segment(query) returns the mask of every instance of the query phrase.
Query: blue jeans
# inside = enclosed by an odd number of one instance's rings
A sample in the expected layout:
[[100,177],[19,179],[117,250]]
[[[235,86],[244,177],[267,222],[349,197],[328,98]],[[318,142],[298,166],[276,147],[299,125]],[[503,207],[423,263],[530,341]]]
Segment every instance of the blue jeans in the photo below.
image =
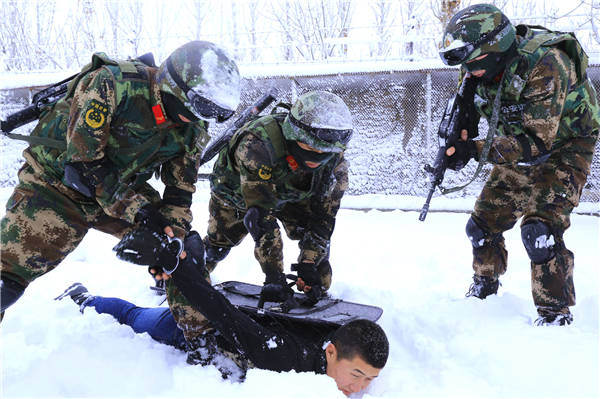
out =
[[185,347],[185,339],[182,330],[177,325],[168,307],[146,308],[138,307],[131,303],[121,299],[95,296],[84,305],[87,307],[94,307],[97,313],[104,314],[110,314],[121,324],[128,325],[137,333],[147,333],[156,341],[182,349]]

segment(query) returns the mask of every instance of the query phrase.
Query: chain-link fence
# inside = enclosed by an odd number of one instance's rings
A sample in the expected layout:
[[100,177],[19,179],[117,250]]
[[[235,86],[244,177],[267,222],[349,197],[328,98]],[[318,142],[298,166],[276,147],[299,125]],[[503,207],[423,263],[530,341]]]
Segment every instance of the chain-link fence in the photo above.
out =
[[[458,72],[453,69],[426,69],[428,70],[355,73],[316,76],[274,77],[244,81],[243,105],[250,103],[269,87],[274,86],[279,89],[283,101],[291,102],[301,93],[311,90],[328,90],[342,97],[351,109],[356,129],[346,156],[350,161],[350,194],[392,194],[418,196],[425,196],[429,187],[423,165],[433,162],[438,147],[437,128],[448,99],[455,92]],[[582,194],[582,202],[600,202],[600,142],[598,142],[590,176]],[[457,173],[450,171],[445,175],[444,186],[454,186],[470,180],[478,164],[472,160],[467,167]],[[473,183],[464,190],[449,195],[456,197],[472,197],[478,194],[491,168],[488,164]],[[600,66],[593,66],[588,69],[588,73],[596,88],[600,93]],[[479,127],[480,137],[487,135],[487,124],[482,121]]]
[[[437,128],[448,99],[456,91],[457,69],[427,69],[427,70],[354,73],[315,76],[275,77],[244,80],[242,106],[250,104],[268,88],[274,85],[281,94],[280,101],[291,102],[301,93],[311,90],[328,90],[342,97],[350,108],[354,118],[356,132],[347,151],[347,157],[350,162],[350,185],[349,194],[391,194],[417,196],[425,196],[428,189],[427,177],[423,169],[424,163],[432,162],[437,150]],[[19,162],[13,147],[7,145],[7,140],[4,136],[0,143],[2,152],[4,181],[0,181],[0,185],[14,185]],[[599,143],[596,148],[591,174],[582,194],[582,202],[600,202],[600,168]],[[448,171],[443,185],[452,186],[468,181],[477,166],[473,160],[469,165],[458,173]],[[450,195],[456,197],[472,197],[478,195],[490,169],[488,165],[476,180],[464,190]],[[588,73],[596,88],[600,93],[600,65],[588,68]],[[4,93],[5,101],[14,102],[16,97],[28,96],[22,89]],[[210,128],[211,135],[216,136],[222,131],[223,127],[214,126]],[[487,125],[483,121],[480,125],[480,136],[487,134]],[[211,164],[202,167],[202,172],[210,172]],[[6,115],[9,108],[3,106],[2,113]],[[4,94],[0,90],[0,101]]]

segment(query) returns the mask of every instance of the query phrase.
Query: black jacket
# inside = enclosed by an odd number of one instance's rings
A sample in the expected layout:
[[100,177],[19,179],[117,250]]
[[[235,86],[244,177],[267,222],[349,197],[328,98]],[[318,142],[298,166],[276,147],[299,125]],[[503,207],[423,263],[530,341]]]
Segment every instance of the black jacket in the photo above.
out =
[[325,354],[322,346],[326,339],[329,331],[296,324],[279,321],[269,317],[253,318],[236,308],[220,293],[207,282],[201,272],[184,260],[172,274],[174,282],[195,308],[207,318],[224,339],[258,368],[276,371],[290,371],[305,372],[310,371],[320,374],[325,374],[326,370]]

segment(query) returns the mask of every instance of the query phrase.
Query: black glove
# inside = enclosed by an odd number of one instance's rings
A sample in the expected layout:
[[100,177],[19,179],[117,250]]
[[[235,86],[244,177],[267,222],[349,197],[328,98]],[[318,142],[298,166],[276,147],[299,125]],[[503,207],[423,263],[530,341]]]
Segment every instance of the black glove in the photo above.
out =
[[455,152],[453,155],[449,157],[448,162],[448,168],[456,171],[460,170],[465,167],[469,160],[473,158],[477,159],[478,155],[477,148],[474,141],[468,138],[467,141],[460,140],[454,144]]
[[[197,231],[190,231],[184,241],[184,246],[186,254],[186,259],[179,261],[183,263],[186,262],[201,272],[208,278],[209,274],[205,266],[205,253],[204,244],[200,236]],[[156,274],[160,274],[165,271],[159,266],[148,266],[148,272],[156,279]]]
[[294,297],[293,291],[287,282],[285,274],[278,272],[270,274],[268,273],[259,297],[258,308],[263,308],[265,302],[277,302],[281,303],[281,310],[285,313],[298,306],[298,304]]
[[321,280],[319,272],[317,270],[316,264],[312,263],[304,262],[299,263],[291,265],[291,271],[298,271],[298,277],[304,281],[306,285],[312,286],[321,284]]
[[305,293],[306,297],[304,304],[312,306],[318,302],[324,295],[324,291],[321,284],[321,276],[317,269],[317,265],[313,263],[302,262],[297,264],[292,264],[291,271],[298,271],[298,277],[302,279],[306,285],[310,286],[311,290]]
[[184,245],[180,239],[176,238],[171,238],[163,234],[157,232],[145,226],[142,226],[127,233],[113,249],[116,253],[118,258],[135,264],[151,266],[159,272],[162,270],[169,274],[177,268]]
[[140,209],[136,215],[135,220],[136,224],[140,227],[145,227],[153,231],[163,234],[164,232],[164,228],[172,224],[163,216],[155,205],[151,204],[147,204]]
[[261,291],[261,298],[266,302],[283,302],[287,300],[290,296],[293,296],[293,291],[287,282],[285,274],[278,272],[280,273],[267,274],[263,287]]
[[62,181],[66,186],[75,190],[89,198],[95,198],[96,186],[105,179],[109,172],[109,163],[104,157],[103,159],[87,162],[66,162],[64,170],[64,175]]

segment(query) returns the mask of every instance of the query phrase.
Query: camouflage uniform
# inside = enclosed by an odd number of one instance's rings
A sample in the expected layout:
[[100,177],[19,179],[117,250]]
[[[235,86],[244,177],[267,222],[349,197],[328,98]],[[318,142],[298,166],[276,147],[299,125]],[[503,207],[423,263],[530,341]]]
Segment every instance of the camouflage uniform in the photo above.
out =
[[[471,219],[487,234],[484,242],[474,246],[473,268],[476,275],[496,278],[506,271],[507,254],[502,233],[513,227],[519,218],[523,218],[521,226],[537,221],[549,225],[555,241],[554,249],[555,257],[542,263],[531,262],[532,291],[534,302],[538,309],[553,308],[568,313],[568,306],[575,305],[575,294],[573,282],[573,253],[566,248],[562,235],[570,225],[570,214],[577,205],[589,171],[600,125],[600,116],[596,94],[584,71],[580,74],[580,59],[565,52],[564,41],[556,40],[559,35],[536,31],[521,25],[517,29],[518,56],[508,64],[501,78],[477,87],[475,103],[479,111],[489,122],[492,116],[492,104],[498,89],[502,90],[497,136],[493,140],[488,160],[495,165],[474,207]],[[480,155],[484,140],[475,141]],[[535,38],[544,33],[547,37]]]
[[[89,228],[95,228],[121,238],[133,226],[138,210],[148,204],[161,205],[160,211],[171,224],[177,236],[183,237],[189,229],[192,218],[190,207],[201,152],[209,138],[204,121],[182,125],[175,124],[165,116],[164,109],[155,76],[157,69],[135,61],[113,61],[102,53],[94,54],[92,62],[70,87],[68,94],[43,115],[31,135],[53,139],[65,144],[63,149],[42,145],[32,145],[24,151],[25,163],[19,173],[19,183],[8,201],[6,214],[1,223],[2,264],[1,275],[26,288],[31,281],[56,267],[82,240]],[[72,162],[93,162],[103,160],[102,180],[95,185],[94,198],[88,198],[64,183],[65,164]],[[166,187],[162,198],[147,182],[154,173],[159,173]]]
[[[297,167],[292,159],[287,159],[282,151],[280,156],[274,148],[275,135],[280,135],[284,115],[263,117],[247,126],[233,138],[227,151],[222,151],[215,165],[211,179],[210,217],[206,241],[208,245],[221,248],[230,248],[240,243],[247,233],[242,221],[247,208],[256,206],[273,211],[266,217],[267,221],[281,221],[289,237],[299,241],[300,253],[297,261],[308,260],[318,264],[329,257],[329,241],[334,228],[335,219],[343,194],[348,186],[348,164],[341,153],[314,172],[307,172]],[[261,237],[255,248],[255,256],[264,272],[283,271],[282,241],[278,227]],[[329,288],[330,276],[324,276],[323,286]],[[208,265],[211,271],[217,264]]]
[[[239,244],[248,233],[243,221],[248,208],[257,206],[270,211],[265,221],[273,226],[255,244],[254,254],[265,274],[284,271],[281,233],[276,221],[280,219],[289,238],[299,241],[300,254],[297,261],[312,260],[318,267],[323,288],[328,289],[331,284],[331,269],[328,262],[330,239],[334,229],[335,219],[343,195],[348,186],[348,165],[341,152],[336,154],[329,162],[313,172],[304,172],[286,152],[282,130],[285,114],[276,114],[262,117],[248,124],[237,132],[226,147],[220,152],[211,176],[211,197],[209,205],[208,233],[204,240],[207,249],[222,252],[224,257],[231,248]],[[177,310],[179,327],[185,324],[184,333],[188,338],[199,335],[204,328],[201,315],[188,304]],[[207,269],[212,272],[218,263],[207,256]]]

